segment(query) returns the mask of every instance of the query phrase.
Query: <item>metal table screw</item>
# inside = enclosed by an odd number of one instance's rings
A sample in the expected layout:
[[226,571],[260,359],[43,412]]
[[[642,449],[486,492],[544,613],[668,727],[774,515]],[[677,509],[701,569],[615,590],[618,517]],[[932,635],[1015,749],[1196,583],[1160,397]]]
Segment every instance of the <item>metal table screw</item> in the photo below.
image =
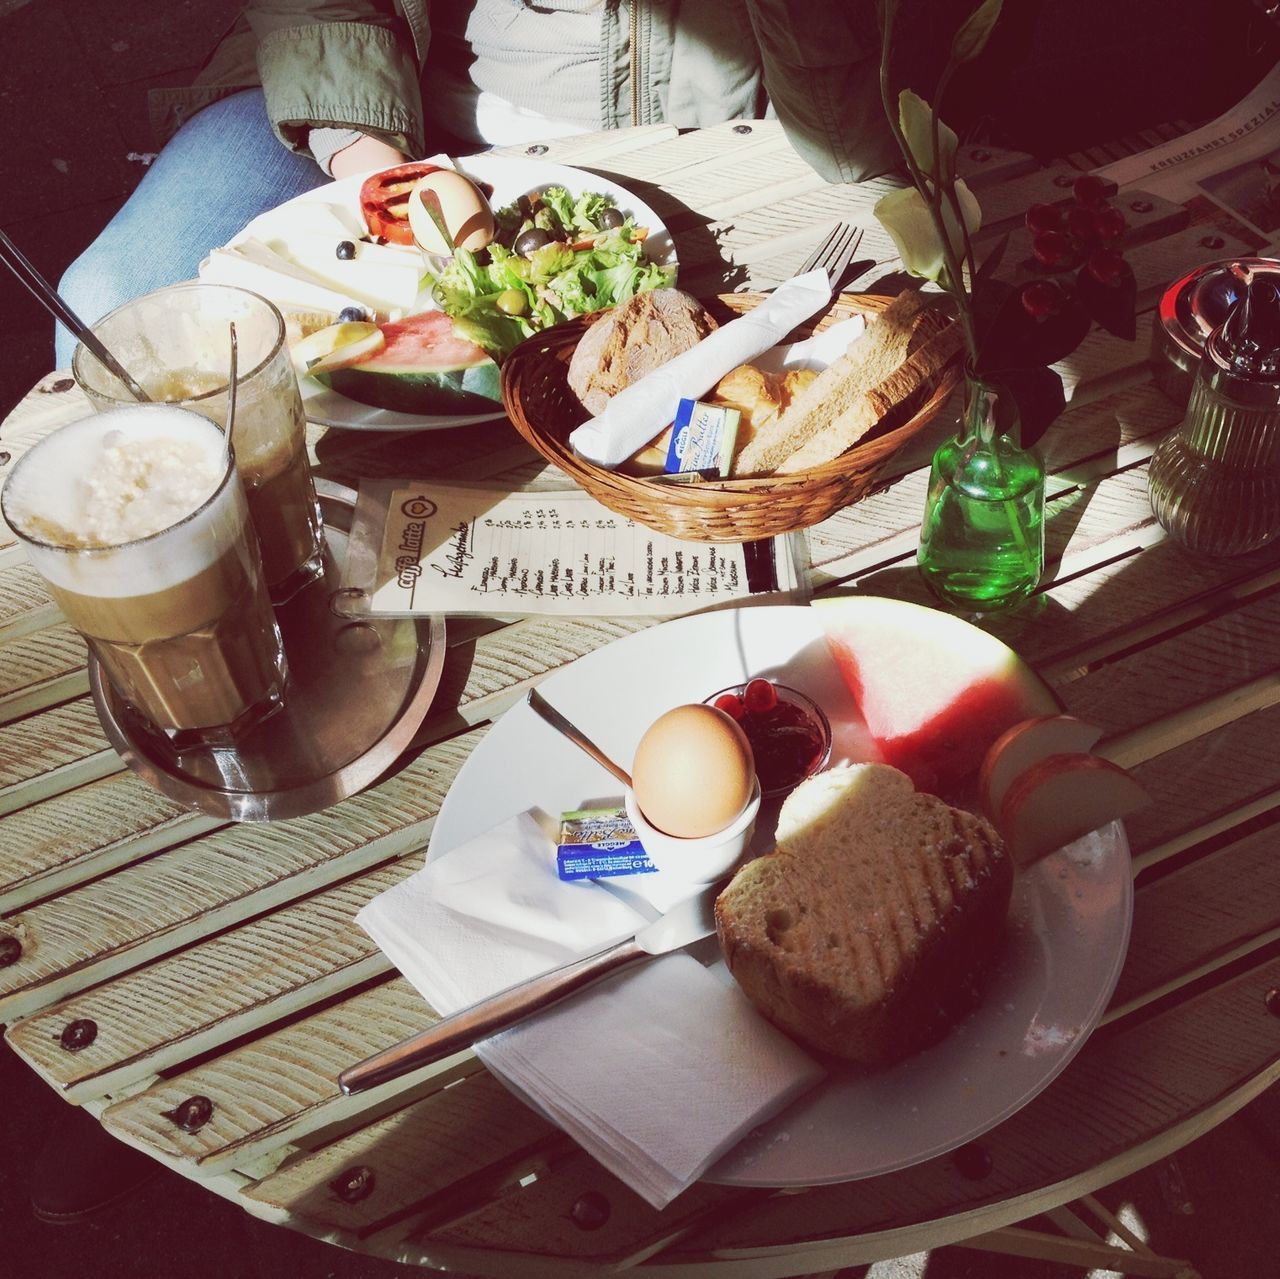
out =
[[580,1230],[591,1231],[599,1229],[605,1225],[609,1219],[611,1212],[609,1201],[601,1193],[592,1191],[584,1194],[575,1202],[570,1210],[570,1219]]
[[[22,944],[16,936],[6,935],[0,938],[0,967],[7,967],[17,962],[22,953]],[[0,457],[0,464],[7,462],[10,455],[4,452]]]
[[1152,212],[1155,206],[1151,201],[1143,199],[1136,199],[1131,201],[1129,206],[1132,211],[1139,214],[1146,214]]
[[752,126],[747,124],[738,124],[733,126],[733,132],[742,135],[750,134],[752,131]]
[[93,1043],[98,1033],[96,1022],[87,1018],[72,1020],[62,1029],[59,1039],[61,1047],[68,1052],[79,1052]]
[[968,1180],[980,1180],[989,1175],[993,1167],[993,1159],[987,1148],[973,1141],[960,1147],[954,1152],[953,1161],[960,1174]]
[[992,159],[992,153],[988,150],[982,148],[978,148],[970,152],[970,158],[977,163],[985,163]]
[[546,144],[539,143],[531,145],[526,148],[527,155],[541,155],[546,153],[548,149]]
[[195,1095],[188,1098],[173,1109],[162,1113],[181,1129],[190,1134],[198,1132],[208,1121],[214,1109],[213,1104],[207,1096]]
[[1213,250],[1219,250],[1225,247],[1225,241],[1221,236],[1213,235],[1207,235],[1201,239],[1200,243],[1202,247]]
[[1053,184],[1060,188],[1068,188],[1074,185],[1075,179],[1072,175],[1063,173],[1056,176],[1053,180]]
[[1272,987],[1266,993],[1264,997],[1264,1003],[1268,1012],[1275,1016],[1280,1017],[1280,987]]
[[368,1197],[372,1192],[376,1183],[376,1175],[372,1168],[361,1164],[347,1169],[329,1183],[329,1188],[338,1198],[347,1203],[354,1204]]

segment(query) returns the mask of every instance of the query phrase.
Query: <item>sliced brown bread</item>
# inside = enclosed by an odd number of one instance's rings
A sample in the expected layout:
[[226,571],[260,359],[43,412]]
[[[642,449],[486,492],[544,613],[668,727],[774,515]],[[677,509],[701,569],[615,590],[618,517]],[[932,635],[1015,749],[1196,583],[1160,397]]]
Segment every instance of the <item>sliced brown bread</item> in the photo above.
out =
[[834,459],[863,440],[893,408],[901,404],[944,369],[959,353],[963,346],[963,333],[958,324],[946,322],[940,312],[930,312],[921,321],[909,345],[907,359],[876,384],[868,387],[805,444],[785,459],[774,471],[779,474],[800,472]]
[[866,391],[880,384],[905,361],[916,321],[927,304],[918,292],[909,290],[896,297],[878,318],[868,324],[865,332],[811,382],[776,419],[759,432],[734,460],[733,475],[737,476],[773,474],[796,451],[806,445],[842,413],[860,403]]
[[730,971],[764,1017],[814,1049],[861,1063],[882,1066],[935,1042],[979,999],[980,979],[1001,946],[1012,885],[1013,867],[994,828],[982,818],[915,791],[908,776],[885,764],[839,766],[806,781],[787,798],[780,815],[775,851],[744,866],[716,900],[718,937]]
[[642,293],[611,309],[584,332],[571,358],[567,375],[569,385],[589,412],[598,416],[613,395],[693,346],[718,327],[714,319],[696,299],[676,289],[666,288]]

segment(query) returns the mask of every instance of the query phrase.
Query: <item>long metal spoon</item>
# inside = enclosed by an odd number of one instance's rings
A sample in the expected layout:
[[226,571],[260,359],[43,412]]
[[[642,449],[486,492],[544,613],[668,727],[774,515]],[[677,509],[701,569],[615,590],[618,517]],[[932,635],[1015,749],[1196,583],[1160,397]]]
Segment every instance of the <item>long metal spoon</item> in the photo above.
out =
[[232,449],[232,433],[235,419],[238,373],[238,343],[235,322],[229,322],[230,348],[228,382],[228,403],[225,430],[226,451],[230,457]]
[[611,773],[629,789],[633,786],[630,775],[612,760],[579,729],[561,713],[548,703],[536,689],[530,689],[527,695],[528,706],[545,721]]
[[46,280],[6,234],[0,229],[0,256],[18,278],[58,321],[62,322],[78,339],[114,376],[120,380],[138,401],[150,402],[151,398],[50,284]]

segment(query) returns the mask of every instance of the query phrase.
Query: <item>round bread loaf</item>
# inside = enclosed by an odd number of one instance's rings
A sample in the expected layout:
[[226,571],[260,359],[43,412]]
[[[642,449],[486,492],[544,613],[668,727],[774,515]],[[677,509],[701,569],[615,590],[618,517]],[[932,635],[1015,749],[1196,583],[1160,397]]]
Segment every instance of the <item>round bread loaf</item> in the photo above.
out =
[[612,396],[697,343],[719,326],[697,300],[678,290],[667,287],[638,294],[607,312],[587,329],[579,341],[570,362],[567,376],[569,385],[592,416],[599,414]]
[[718,898],[715,910],[718,936],[730,971],[760,1012],[775,1025],[815,1049],[864,1064],[883,1066],[937,1041],[980,998],[980,979],[1001,947],[1012,886],[1012,864],[995,829],[984,819],[916,791],[907,775],[882,763],[836,767],[807,780],[786,799],[780,814],[775,851],[745,865]]

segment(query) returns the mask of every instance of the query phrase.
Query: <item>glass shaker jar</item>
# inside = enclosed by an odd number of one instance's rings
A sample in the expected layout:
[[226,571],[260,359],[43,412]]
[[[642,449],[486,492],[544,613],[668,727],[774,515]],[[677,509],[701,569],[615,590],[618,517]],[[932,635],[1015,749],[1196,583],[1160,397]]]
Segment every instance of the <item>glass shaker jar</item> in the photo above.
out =
[[1159,444],[1147,476],[1153,513],[1167,532],[1190,550],[1215,555],[1236,555],[1256,550],[1280,536],[1280,288],[1269,279],[1255,278],[1219,327],[1207,339],[1183,423]]

